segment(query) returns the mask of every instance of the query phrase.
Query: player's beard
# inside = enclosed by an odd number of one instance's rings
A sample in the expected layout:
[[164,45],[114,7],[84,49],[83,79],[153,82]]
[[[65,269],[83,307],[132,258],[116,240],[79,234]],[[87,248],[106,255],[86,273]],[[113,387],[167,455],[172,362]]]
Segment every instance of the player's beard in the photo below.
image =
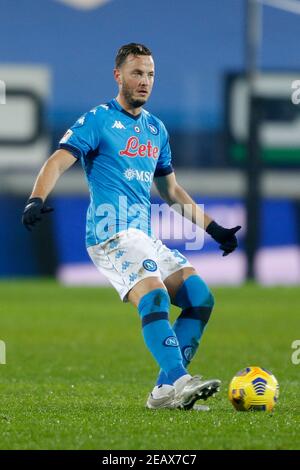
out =
[[126,83],[126,82],[123,81],[122,89],[122,93],[125,100],[128,105],[133,108],[138,108],[142,106],[146,103],[147,99],[143,99],[141,98],[137,99],[133,97],[134,92],[133,91]]

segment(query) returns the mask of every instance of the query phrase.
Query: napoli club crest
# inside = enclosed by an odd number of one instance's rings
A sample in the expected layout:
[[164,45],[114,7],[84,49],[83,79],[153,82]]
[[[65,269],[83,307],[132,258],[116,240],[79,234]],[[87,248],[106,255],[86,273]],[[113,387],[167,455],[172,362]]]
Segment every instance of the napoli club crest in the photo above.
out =
[[149,124],[148,127],[151,133],[155,135],[159,134],[158,133],[158,128],[155,126],[151,124]]
[[148,271],[153,272],[157,270],[157,265],[155,261],[150,259],[146,259],[145,261],[144,259],[143,265],[144,269]]

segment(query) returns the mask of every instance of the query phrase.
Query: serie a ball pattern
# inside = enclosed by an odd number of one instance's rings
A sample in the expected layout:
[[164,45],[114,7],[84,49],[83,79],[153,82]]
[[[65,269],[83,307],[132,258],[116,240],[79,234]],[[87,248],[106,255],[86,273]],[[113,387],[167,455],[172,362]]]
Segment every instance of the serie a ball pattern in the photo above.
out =
[[251,410],[258,411],[272,411],[279,397],[279,385],[277,380],[271,372],[263,368],[255,366],[250,366],[238,372],[233,378],[229,386],[229,399],[237,411],[247,411]]

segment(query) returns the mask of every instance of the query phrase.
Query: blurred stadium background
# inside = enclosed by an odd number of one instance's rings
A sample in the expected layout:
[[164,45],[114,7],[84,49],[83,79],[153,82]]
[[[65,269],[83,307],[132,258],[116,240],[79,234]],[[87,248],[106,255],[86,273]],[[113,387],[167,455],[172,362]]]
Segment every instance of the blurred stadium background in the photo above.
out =
[[[117,93],[112,73],[116,51],[121,45],[130,42],[142,42],[152,49],[156,64],[156,82],[152,96],[146,108],[164,121],[169,131],[178,181],[224,226],[242,225],[240,249],[227,258],[222,258],[215,244],[207,239],[203,250],[185,253],[209,284],[241,284],[249,277],[263,284],[299,284],[300,278],[300,106],[292,102],[293,82],[300,79],[299,50],[300,2],[296,0],[267,0],[263,2],[236,0],[188,0],[154,0],[147,2],[136,0],[0,0],[0,80],[2,93],[0,103],[0,278],[55,276],[64,284],[96,284],[105,283],[90,261],[85,249],[85,214],[88,203],[87,189],[81,168],[77,165],[63,176],[49,200],[55,211],[35,233],[27,233],[20,222],[22,210],[40,166],[55,149],[60,138],[74,121],[87,110],[114,97]],[[168,245],[184,251],[184,240],[163,239]]]

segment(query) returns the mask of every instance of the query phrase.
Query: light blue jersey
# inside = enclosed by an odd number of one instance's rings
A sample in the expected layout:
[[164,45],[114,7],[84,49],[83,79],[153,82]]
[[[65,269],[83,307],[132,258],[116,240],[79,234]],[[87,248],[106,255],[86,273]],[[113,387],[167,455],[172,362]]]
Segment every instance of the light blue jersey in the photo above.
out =
[[111,102],[98,106],[82,116],[66,133],[59,143],[59,148],[68,150],[75,157],[80,159],[87,178],[90,195],[90,203],[87,213],[86,242],[88,247],[103,242],[117,233],[130,227],[139,229],[151,236],[151,215],[150,190],[154,176],[164,176],[172,173],[171,156],[168,134],[164,125],[159,119],[144,110],[138,116],[134,116],[125,111],[114,98]]

